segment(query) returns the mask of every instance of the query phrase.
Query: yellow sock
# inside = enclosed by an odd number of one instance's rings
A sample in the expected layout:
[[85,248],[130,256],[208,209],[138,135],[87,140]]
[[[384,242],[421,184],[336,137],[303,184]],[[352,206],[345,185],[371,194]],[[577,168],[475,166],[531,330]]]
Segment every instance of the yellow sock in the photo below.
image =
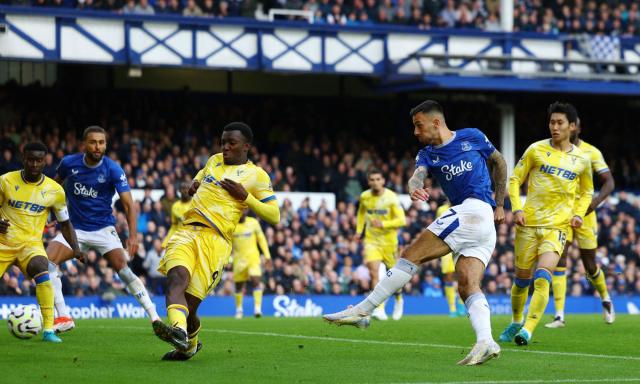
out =
[[566,267],[556,267],[552,277],[552,283],[554,302],[556,316],[560,316],[564,320],[564,314],[567,284]]
[[187,352],[192,352],[197,348],[198,340],[198,335],[200,331],[201,327],[200,325],[196,330],[188,335],[189,339],[189,346],[187,350]]
[[173,326],[181,328],[187,331],[187,319],[189,312],[188,308],[186,306],[179,304],[170,304],[167,308],[169,323]]
[[253,291],[254,305],[254,313],[259,313],[261,314],[263,291],[262,289],[254,289]]
[[594,287],[598,292],[602,300],[605,301],[610,300],[609,295],[607,288],[605,276],[604,272],[598,267],[596,272],[593,276],[589,276],[589,280]]
[[522,323],[523,319],[524,308],[528,297],[529,286],[531,281],[530,279],[520,279],[516,277],[512,286],[511,293],[512,315],[513,319],[511,320],[516,323]]
[[394,294],[395,302],[398,303],[403,301],[403,297],[401,293],[398,292]]
[[446,298],[449,308],[449,312],[451,313],[456,312],[456,293],[455,286],[450,282],[445,282],[445,286],[444,289]]
[[52,284],[50,280],[48,272],[43,272],[34,277],[36,284],[36,295],[43,321],[43,329],[46,331],[52,331],[54,322],[54,293]]
[[243,305],[243,293],[241,292],[237,293],[235,293],[235,301],[236,311],[242,311]]
[[551,273],[545,269],[537,269],[534,275],[534,293],[533,293],[526,321],[523,327],[532,335],[544,312],[548,303],[549,297],[549,290],[552,280]]

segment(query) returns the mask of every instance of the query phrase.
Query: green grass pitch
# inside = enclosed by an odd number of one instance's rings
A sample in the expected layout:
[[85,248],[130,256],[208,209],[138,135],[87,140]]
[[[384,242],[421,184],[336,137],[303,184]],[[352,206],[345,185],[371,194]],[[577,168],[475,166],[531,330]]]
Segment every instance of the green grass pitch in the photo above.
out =
[[[62,335],[64,343],[59,345],[42,343],[39,337],[29,340],[17,340],[6,329],[0,333],[0,382],[5,383],[188,383],[492,383],[543,383],[640,382],[640,317],[620,315],[614,325],[605,325],[599,315],[583,316],[569,316],[566,328],[552,330],[539,326],[530,347],[518,347],[513,344],[502,344],[502,357],[481,366],[461,367],[454,364],[468,352],[475,339],[467,318],[450,318],[442,316],[407,316],[400,321],[374,322],[368,330],[334,326],[323,322],[318,318],[267,318],[257,319],[203,318],[201,337],[204,346],[200,353],[189,362],[164,362],[159,359],[171,347],[154,337],[147,320],[93,320],[77,321],[77,329]],[[492,318],[495,339],[510,320],[505,315]]]

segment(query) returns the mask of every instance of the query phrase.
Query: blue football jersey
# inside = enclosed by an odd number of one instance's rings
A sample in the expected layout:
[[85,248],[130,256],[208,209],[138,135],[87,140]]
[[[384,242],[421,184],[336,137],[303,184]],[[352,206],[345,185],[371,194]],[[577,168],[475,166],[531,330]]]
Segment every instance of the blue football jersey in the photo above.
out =
[[495,202],[492,197],[491,181],[486,160],[496,149],[485,135],[479,130],[474,127],[453,131],[453,137],[449,141],[437,146],[427,146],[419,151],[416,161],[416,167],[425,166],[430,174],[438,180],[445,193],[453,205],[458,205],[468,198],[475,198],[486,202],[495,207]]
[[67,199],[70,219],[75,228],[86,231],[95,231],[105,227],[115,225],[115,218],[112,213],[112,203],[115,192],[121,193],[130,191],[126,175],[119,165],[106,156],[94,167],[90,167],[84,163],[84,153],[79,153],[64,157],[58,166],[57,173],[60,178],[64,180],[64,187]]

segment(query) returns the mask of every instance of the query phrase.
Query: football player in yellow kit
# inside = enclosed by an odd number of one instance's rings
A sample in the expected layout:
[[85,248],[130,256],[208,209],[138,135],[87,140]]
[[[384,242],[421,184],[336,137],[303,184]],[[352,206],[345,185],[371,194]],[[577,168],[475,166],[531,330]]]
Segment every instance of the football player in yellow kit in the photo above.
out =
[[219,282],[223,270],[229,259],[234,230],[244,210],[248,208],[268,223],[275,225],[280,221],[280,211],[268,175],[265,171],[247,159],[254,138],[251,129],[246,123],[234,122],[224,127],[221,140],[222,152],[212,156],[196,176],[189,191],[193,196],[191,208],[185,214],[184,227],[176,231],[169,240],[166,252],[160,263],[158,270],[168,276],[166,300],[169,325],[159,320],[153,323],[155,333],[162,340],[171,344],[176,348],[164,355],[162,360],[187,360],[194,356],[203,345],[197,340],[201,324],[196,312],[201,302]]
[[190,184],[187,182],[182,182],[179,189],[180,195],[180,200],[176,201],[172,206],[171,211],[171,226],[163,242],[162,247],[166,248],[170,238],[177,230],[183,227],[184,216],[190,207],[192,198],[189,192]]

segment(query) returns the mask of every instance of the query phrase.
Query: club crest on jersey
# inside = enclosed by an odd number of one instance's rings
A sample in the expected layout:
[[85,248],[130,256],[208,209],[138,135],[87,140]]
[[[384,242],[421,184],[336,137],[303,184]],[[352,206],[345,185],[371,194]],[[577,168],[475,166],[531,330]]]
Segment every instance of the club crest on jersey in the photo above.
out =
[[432,162],[434,165],[440,162],[440,159],[438,155],[437,154],[433,160],[432,158]]
[[39,193],[41,193],[42,198],[44,198],[47,191],[43,190]]
[[76,169],[71,169],[72,176],[74,176],[78,174],[80,172]]
[[18,191],[20,187],[16,185],[15,187],[15,191]]
[[471,144],[467,141],[463,141],[461,144],[461,149],[464,151],[470,151],[472,148]]
[[546,152],[547,157],[548,157],[552,154],[550,152]]
[[98,182],[101,183],[105,183],[106,181],[106,179],[104,175],[103,174],[99,174],[98,178],[97,179]]

